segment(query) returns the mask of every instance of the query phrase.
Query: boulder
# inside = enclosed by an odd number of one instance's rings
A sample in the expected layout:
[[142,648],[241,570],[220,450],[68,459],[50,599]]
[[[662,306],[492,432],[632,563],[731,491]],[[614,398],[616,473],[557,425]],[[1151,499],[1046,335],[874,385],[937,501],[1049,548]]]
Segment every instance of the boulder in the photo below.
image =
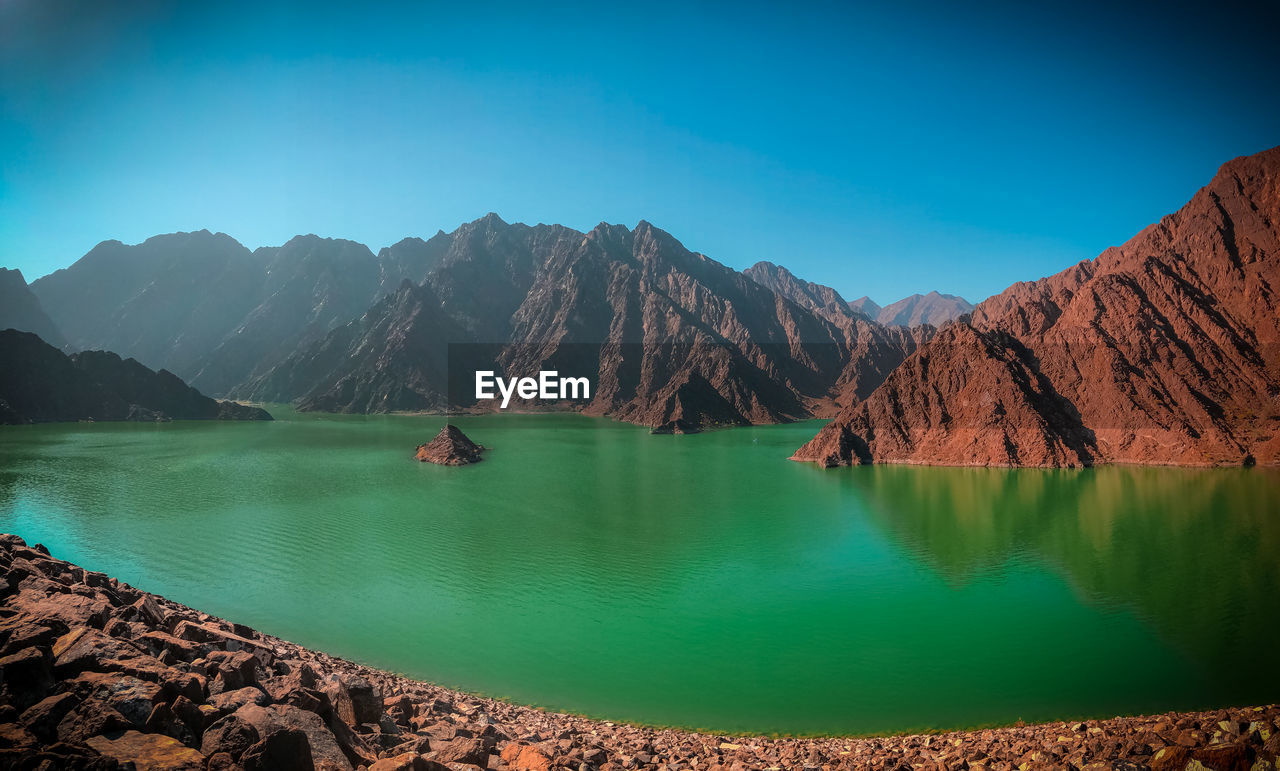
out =
[[[319,715],[293,706],[276,704],[266,707],[251,704],[243,707],[228,717],[243,721],[254,727],[259,736],[266,736],[275,731],[287,729],[300,731],[305,734],[315,768],[319,771],[350,771],[353,765],[333,734]],[[373,763],[373,758],[362,758],[360,763],[367,765]]]
[[237,759],[251,746],[257,743],[261,738],[261,733],[252,721],[246,719],[236,712],[213,722],[203,733],[201,740],[201,750],[207,757],[220,753],[226,753]]
[[130,721],[109,705],[97,699],[90,699],[79,704],[67,713],[57,725],[56,734],[58,741],[69,743],[83,743],[87,738],[111,731],[125,731],[134,727]]
[[146,720],[145,725],[147,732],[164,734],[181,742],[185,745],[192,746],[196,744],[196,733],[180,718],[176,714],[169,703],[161,703],[156,706]]
[[330,676],[326,681],[322,690],[328,695],[336,716],[352,727],[364,724],[377,724],[382,714],[382,699],[376,688],[362,677],[351,675]]
[[89,738],[85,743],[105,757],[113,759],[121,764],[132,763],[137,768],[152,771],[202,771],[205,767],[205,756],[170,737],[158,734],[146,734],[135,731],[123,731]]
[[208,703],[218,711],[220,717],[234,712],[248,704],[255,704],[259,706],[267,706],[272,702],[271,697],[255,685],[210,696]]
[[246,750],[239,760],[244,771],[310,771],[317,766],[313,762],[309,739],[306,733],[302,730],[286,728],[274,731]]
[[160,667],[159,662],[126,641],[115,639],[98,630],[81,625],[59,638],[52,647],[54,673],[62,677],[73,676],[86,670],[103,671],[117,671],[125,666],[153,664]]
[[412,752],[408,752],[379,760],[369,767],[369,771],[453,771],[451,767],[435,761],[430,760]]
[[129,720],[134,726],[142,727],[156,706],[161,702],[164,689],[158,684],[130,676],[114,673],[85,672],[72,679],[65,681],[64,687],[78,696],[82,701],[95,700],[104,703]]
[[50,696],[31,706],[21,714],[19,721],[44,742],[51,743],[56,740],[58,725],[67,714],[81,702],[74,694],[65,692]]
[[518,771],[549,771],[552,767],[552,760],[549,754],[539,747],[534,745],[522,747],[512,766]]
[[431,754],[433,759],[445,764],[454,763],[463,763],[477,765],[482,767],[486,766],[490,752],[490,747],[484,740],[473,738],[456,738],[450,741],[434,744]]
[[36,648],[28,648],[0,659],[0,683],[4,683],[0,690],[0,703],[8,703],[20,710],[32,705],[44,698],[53,684],[49,661],[44,652]]

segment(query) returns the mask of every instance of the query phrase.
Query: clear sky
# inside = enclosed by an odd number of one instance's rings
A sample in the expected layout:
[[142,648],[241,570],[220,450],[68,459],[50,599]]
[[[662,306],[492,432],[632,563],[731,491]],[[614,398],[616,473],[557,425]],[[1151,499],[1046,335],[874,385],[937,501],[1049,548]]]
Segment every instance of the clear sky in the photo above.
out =
[[0,265],[21,268],[30,280],[70,263],[104,238],[136,243],[155,233],[206,228],[229,233],[250,247],[282,243],[298,232],[352,238],[377,249],[412,234],[425,237],[496,210],[507,221],[560,223],[585,230],[600,222],[653,222],[696,250],[739,269],[766,258],[854,298],[867,293],[881,303],[932,288],[978,300],[1016,281],[1044,276],[1118,243],[1183,203],[1228,159],[1280,144],[1280,3],[1152,3],[1149,7],[1065,2],[834,4],[631,4],[456,3],[297,5],[0,0]]

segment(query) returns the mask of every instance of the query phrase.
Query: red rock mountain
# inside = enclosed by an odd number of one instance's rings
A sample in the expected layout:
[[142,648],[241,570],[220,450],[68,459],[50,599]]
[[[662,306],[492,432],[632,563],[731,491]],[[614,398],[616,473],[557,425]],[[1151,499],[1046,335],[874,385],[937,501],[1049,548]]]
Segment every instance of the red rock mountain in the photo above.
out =
[[970,320],[949,326],[913,354],[866,399],[846,409],[793,457],[829,465],[881,462],[963,465],[1074,466],[1113,462],[1200,465],[1280,464],[1280,147],[1229,162],[1185,206],[1120,246],[1048,278],[1016,285],[977,306]]

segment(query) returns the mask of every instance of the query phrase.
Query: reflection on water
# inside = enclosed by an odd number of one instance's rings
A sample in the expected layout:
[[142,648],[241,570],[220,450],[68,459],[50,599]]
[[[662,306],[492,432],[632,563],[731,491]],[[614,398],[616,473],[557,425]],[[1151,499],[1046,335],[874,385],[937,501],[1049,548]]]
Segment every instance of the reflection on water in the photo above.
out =
[[1280,671],[1251,663],[1278,638],[1276,605],[1280,517],[1280,477],[1269,471],[1113,468],[1068,471],[867,467],[826,471],[784,459],[818,428],[815,423],[657,437],[634,427],[577,416],[486,416],[456,420],[473,439],[493,448],[480,465],[459,469],[413,463],[412,449],[439,431],[439,418],[295,416],[265,424],[63,425],[0,429],[0,528],[46,544],[55,553],[174,599],[330,652],[457,687],[599,716],[734,731],[856,733],[1268,702],[1280,697]]
[[1111,466],[1090,470],[921,469],[898,466],[877,466],[852,476],[878,526],[955,585],[1001,570],[1012,558],[1040,560],[1062,575],[1085,601],[1101,606],[1132,610],[1168,640],[1199,659],[1233,662],[1255,657],[1259,641],[1280,640],[1280,474],[1270,469],[1179,469]]

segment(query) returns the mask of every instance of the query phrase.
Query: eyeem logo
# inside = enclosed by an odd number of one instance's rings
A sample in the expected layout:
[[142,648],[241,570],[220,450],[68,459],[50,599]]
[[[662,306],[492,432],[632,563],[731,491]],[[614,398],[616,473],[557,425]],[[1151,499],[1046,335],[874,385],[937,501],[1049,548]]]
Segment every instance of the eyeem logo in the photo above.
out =
[[537,379],[530,377],[505,379],[496,376],[494,371],[476,371],[475,386],[475,397],[477,401],[495,399],[494,387],[501,396],[500,409],[506,409],[513,394],[527,400],[536,398],[544,400],[565,399],[590,399],[590,383],[587,377],[560,377],[557,371],[540,371]]

